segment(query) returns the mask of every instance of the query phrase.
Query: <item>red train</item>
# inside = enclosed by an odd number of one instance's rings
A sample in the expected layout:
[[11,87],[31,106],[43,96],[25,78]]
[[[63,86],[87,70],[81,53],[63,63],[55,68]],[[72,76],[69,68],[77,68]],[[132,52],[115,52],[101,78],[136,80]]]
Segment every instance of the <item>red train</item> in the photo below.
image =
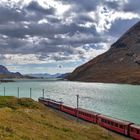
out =
[[79,118],[90,122],[95,123],[103,127],[108,129],[119,133],[132,138],[136,140],[140,140],[140,125],[137,125],[131,122],[118,119],[106,116],[95,112],[80,108],[74,108],[63,104],[63,102],[56,101],[51,99],[45,98],[40,97],[38,100],[39,100],[39,102],[45,105],[56,109],[64,112]]

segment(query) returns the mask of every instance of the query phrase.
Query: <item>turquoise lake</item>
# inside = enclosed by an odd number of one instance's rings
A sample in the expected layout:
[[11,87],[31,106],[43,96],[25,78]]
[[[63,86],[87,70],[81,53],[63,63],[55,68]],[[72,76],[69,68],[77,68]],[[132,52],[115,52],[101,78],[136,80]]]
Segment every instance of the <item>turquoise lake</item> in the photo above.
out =
[[66,81],[45,81],[41,80],[35,81],[30,81],[26,80],[24,81],[20,81],[0,84],[0,95],[4,95],[4,86],[5,88],[5,94],[8,95],[17,96],[17,87],[19,87],[19,91],[20,97],[29,97],[30,95],[30,88],[32,88],[32,98],[36,100],[38,99],[38,97],[42,96],[42,89],[45,89],[45,97],[50,98],[57,100],[62,100],[65,104],[70,105],[76,107],[76,96],[78,93],[80,97],[79,100],[80,100],[79,105],[81,107],[107,115],[118,118],[134,122],[135,123],[140,124],[140,86],[132,85],[111,84],[95,83],[72,82]]

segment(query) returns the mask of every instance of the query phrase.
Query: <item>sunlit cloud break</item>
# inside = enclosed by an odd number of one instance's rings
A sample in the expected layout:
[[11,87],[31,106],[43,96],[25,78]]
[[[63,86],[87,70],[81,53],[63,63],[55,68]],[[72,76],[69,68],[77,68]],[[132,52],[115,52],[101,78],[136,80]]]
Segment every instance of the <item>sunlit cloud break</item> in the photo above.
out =
[[[51,69],[53,64],[53,73],[60,71],[60,69],[58,69],[58,65],[65,64],[61,69],[62,72],[67,72],[71,71],[76,67],[104,52],[108,50],[111,44],[134,24],[140,19],[140,7],[139,9],[140,2],[139,0],[135,0],[135,2],[132,0],[104,0],[100,1],[96,0],[48,0],[1,0],[0,3],[0,48],[1,52],[0,57],[0,63],[6,65],[10,70],[14,71],[18,70],[23,73],[27,73],[27,69],[30,73],[34,72],[38,72],[38,68],[41,69],[41,72],[47,72],[52,73]],[[26,69],[24,68],[29,67]]]

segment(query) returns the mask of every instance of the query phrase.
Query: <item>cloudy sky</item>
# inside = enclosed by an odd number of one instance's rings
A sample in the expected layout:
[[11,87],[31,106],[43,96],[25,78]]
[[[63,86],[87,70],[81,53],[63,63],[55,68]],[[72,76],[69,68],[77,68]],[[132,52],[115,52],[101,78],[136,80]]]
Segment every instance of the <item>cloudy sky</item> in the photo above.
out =
[[0,64],[7,66],[9,70],[14,71],[18,71],[22,73],[60,73],[69,72],[78,66],[84,63],[98,55],[108,50],[111,44],[115,41],[126,31],[133,25],[140,20],[140,0],[0,0]]

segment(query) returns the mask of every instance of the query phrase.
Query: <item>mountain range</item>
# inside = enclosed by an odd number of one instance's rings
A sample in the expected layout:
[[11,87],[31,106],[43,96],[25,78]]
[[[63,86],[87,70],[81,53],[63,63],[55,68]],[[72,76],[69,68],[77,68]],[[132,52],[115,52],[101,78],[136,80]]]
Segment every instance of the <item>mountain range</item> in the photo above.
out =
[[53,74],[44,73],[30,74],[23,75],[18,72],[14,73],[15,72],[10,72],[5,66],[1,65],[0,66],[0,77],[1,79],[6,78],[25,78],[29,79],[40,78],[55,78],[64,79],[67,74],[68,73],[63,74],[59,73]]
[[26,74],[26,75],[38,78],[56,78],[62,75],[59,73],[54,74],[42,73],[37,73],[35,74]]
[[140,21],[137,23],[132,27],[123,35],[113,44],[111,46],[109,50],[86,63],[80,66],[73,71],[67,78],[68,80],[77,81],[95,82],[114,83],[121,83],[136,84],[140,84]]
[[15,72],[10,72],[5,66],[1,65],[0,66],[0,78],[21,78],[24,76],[18,72],[14,73]]
[[62,78],[63,79],[64,78],[69,74],[65,73],[66,74],[58,73],[54,74],[42,73],[38,73],[34,74],[25,74],[32,77],[41,78]]

